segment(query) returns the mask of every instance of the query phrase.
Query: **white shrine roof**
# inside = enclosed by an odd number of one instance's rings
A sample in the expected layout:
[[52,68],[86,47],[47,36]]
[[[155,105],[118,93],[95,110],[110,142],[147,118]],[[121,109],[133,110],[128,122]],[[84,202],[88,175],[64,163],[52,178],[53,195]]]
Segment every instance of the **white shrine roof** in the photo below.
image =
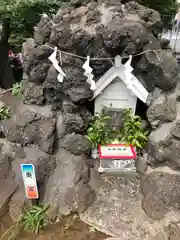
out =
[[119,56],[118,55],[115,59],[115,65],[110,68],[96,83],[96,88],[93,92],[93,96],[92,100],[98,96],[113,80],[117,77],[121,80],[126,84],[127,88],[131,90],[133,94],[143,102],[145,103],[147,99],[148,95],[148,93],[147,91],[137,78],[131,73],[133,70],[133,69],[128,61],[123,65],[121,62],[121,57]]

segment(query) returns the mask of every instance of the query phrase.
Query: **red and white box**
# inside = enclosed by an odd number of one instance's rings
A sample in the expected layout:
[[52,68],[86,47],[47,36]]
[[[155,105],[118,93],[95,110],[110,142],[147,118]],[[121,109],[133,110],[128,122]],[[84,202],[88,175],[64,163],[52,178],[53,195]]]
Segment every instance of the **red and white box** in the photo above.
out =
[[110,174],[116,173],[120,173],[118,174],[124,173],[128,173],[133,172],[131,173],[136,173],[136,168],[135,164],[136,156],[136,152],[132,145],[122,144],[110,144],[106,145],[99,145],[99,153],[100,163],[98,171],[101,173],[103,172],[106,173],[112,173]]
[[133,147],[132,145],[122,144],[109,144],[107,145],[99,145],[98,149],[99,151],[99,158],[102,159],[136,159],[136,152]]

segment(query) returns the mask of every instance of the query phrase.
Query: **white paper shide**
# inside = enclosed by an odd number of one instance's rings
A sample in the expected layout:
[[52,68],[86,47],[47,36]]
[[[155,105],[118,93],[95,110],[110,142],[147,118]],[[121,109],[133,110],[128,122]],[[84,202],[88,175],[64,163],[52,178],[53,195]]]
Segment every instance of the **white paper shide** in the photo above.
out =
[[66,75],[61,68],[57,59],[57,46],[56,48],[55,46],[54,51],[49,57],[49,60],[52,62],[53,66],[58,72],[59,73],[57,77],[57,79],[60,83],[64,83],[63,82],[64,77],[66,77]]
[[93,79],[94,75],[93,77],[92,71],[94,70],[90,67],[90,58],[91,57],[87,56],[87,60],[86,61],[83,65],[82,67],[85,71],[84,76],[88,77],[87,78],[87,82],[90,86],[91,91],[92,90],[95,90],[96,89],[96,85],[94,80]]

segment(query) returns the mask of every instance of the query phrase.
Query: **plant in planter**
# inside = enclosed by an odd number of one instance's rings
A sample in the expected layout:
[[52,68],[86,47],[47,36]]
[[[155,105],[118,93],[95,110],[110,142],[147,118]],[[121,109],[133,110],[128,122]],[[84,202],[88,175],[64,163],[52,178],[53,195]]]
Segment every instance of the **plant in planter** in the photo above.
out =
[[119,143],[126,144],[130,144],[134,146],[136,150],[137,151],[141,150],[146,144],[147,142],[147,138],[149,134],[150,130],[144,130],[142,127],[142,121],[140,116],[137,116],[133,114],[131,109],[128,109],[125,114],[123,123],[124,122],[123,126],[120,130],[116,131],[112,130],[109,126],[110,121],[112,120],[110,116],[107,116],[102,113],[103,114],[96,114],[92,119],[89,124],[89,128],[87,130],[87,137],[91,143],[92,148],[91,153],[92,153],[92,157],[95,158],[98,156],[98,149],[97,151],[98,144],[106,144],[111,143],[115,144]]
[[150,132],[149,130],[144,130],[142,127],[142,121],[140,116],[134,116],[131,109],[128,109],[125,115],[124,119],[124,123],[122,129],[120,129],[119,133],[117,132],[116,142],[117,141],[118,141],[125,144],[131,144],[137,149],[135,150],[141,149],[145,146],[147,142],[147,138]]
[[113,130],[109,129],[108,124],[111,119],[111,117],[110,116],[106,116],[102,113],[103,114],[95,114],[95,116],[93,116],[89,124],[89,126],[87,130],[87,134],[86,136],[89,140],[91,142],[92,150],[92,157],[96,158],[98,153],[98,149],[97,149],[99,144],[105,144],[109,143],[112,139],[112,131]]

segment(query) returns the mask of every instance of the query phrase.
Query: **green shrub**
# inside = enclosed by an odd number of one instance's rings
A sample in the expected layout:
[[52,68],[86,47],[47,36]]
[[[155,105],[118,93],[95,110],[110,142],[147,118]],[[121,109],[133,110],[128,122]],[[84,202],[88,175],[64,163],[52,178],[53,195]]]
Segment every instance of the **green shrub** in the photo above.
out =
[[110,129],[109,124],[108,124],[112,118],[103,114],[97,114],[94,116],[89,124],[89,127],[87,131],[87,137],[90,141],[92,145],[92,148],[97,148],[98,144],[118,143],[131,144],[137,149],[141,149],[146,145],[148,138],[149,130],[144,130],[142,127],[142,121],[140,116],[137,116],[133,114],[131,109],[128,109],[125,113],[123,127],[117,131]]
[[153,0],[155,1],[149,0],[138,0],[139,3],[143,5],[153,9],[157,11],[161,14],[174,15],[176,12],[178,8],[179,4],[177,0]]
[[89,128],[87,130],[87,137],[90,141],[92,145],[92,148],[97,148],[98,144],[105,144],[109,142],[112,136],[112,131],[109,129],[108,124],[112,117],[106,116],[102,113],[103,114],[95,114],[91,120],[89,124]]
[[49,222],[47,215],[47,211],[49,206],[42,205],[36,206],[37,205],[32,205],[25,208],[24,213],[22,217],[19,222],[18,222],[6,231],[0,239],[0,240],[4,240],[6,239],[11,240],[15,240],[20,234],[23,231],[29,232],[37,234],[41,231],[40,230],[44,228]]
[[8,118],[10,118],[12,113],[10,108],[6,107],[3,103],[0,103],[0,120],[10,119]]
[[119,132],[117,132],[117,136],[116,139],[117,139],[122,143],[132,144],[135,147],[141,149],[146,145],[148,138],[149,130],[144,130],[142,127],[142,121],[140,116],[133,115],[131,108],[130,110],[129,108],[125,114],[124,121],[124,123],[122,129],[121,128]]
[[37,206],[33,205],[35,206],[29,206],[29,207],[25,209],[24,215],[22,217],[20,224],[23,230],[26,231],[34,233],[36,233],[36,234],[48,224],[48,218],[46,213],[48,209],[48,206],[41,205]]
[[22,97],[22,87],[21,83],[17,83],[13,85],[13,87],[12,92],[11,92],[13,96],[16,96],[20,98]]
[[5,19],[3,18],[9,19],[10,26],[10,36],[9,41],[8,41],[11,45],[17,52],[21,51],[21,46],[25,39],[33,36],[34,26],[40,21],[42,12],[43,13],[47,13],[50,17],[53,14],[55,14],[63,3],[70,2],[67,0],[13,0],[0,0],[0,13],[1,19]]
[[139,3],[143,5],[153,9],[159,12],[161,16],[163,24],[163,28],[164,27],[168,29],[171,29],[172,27],[172,22],[177,11],[179,6],[179,4],[177,0],[153,0],[155,1],[149,0],[138,0]]

